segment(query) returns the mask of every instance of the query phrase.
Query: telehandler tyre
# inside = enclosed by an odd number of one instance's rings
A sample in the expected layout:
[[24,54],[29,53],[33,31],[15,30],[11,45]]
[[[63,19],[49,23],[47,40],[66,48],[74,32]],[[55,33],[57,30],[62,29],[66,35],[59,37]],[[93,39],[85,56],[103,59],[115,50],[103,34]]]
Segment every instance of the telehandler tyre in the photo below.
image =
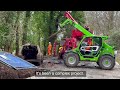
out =
[[77,54],[73,53],[67,53],[67,55],[65,57],[64,62],[66,66],[71,67],[76,67],[77,66],[79,62],[79,58]]
[[99,67],[102,69],[109,70],[113,69],[113,68],[115,65],[115,60],[112,56],[106,55],[105,55],[101,57],[100,58],[98,62]]

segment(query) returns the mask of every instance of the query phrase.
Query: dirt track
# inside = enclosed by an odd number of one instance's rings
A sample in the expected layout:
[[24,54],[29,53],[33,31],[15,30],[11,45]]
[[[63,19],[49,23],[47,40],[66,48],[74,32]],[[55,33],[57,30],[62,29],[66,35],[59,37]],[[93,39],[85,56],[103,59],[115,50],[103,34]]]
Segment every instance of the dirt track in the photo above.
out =
[[[56,60],[52,59],[54,58],[51,58],[44,60],[44,64],[39,67],[40,69],[43,68],[48,69],[54,71],[60,70],[63,71],[86,71],[86,77],[38,77],[34,76],[27,79],[120,79],[120,66],[117,62],[116,64],[114,68],[115,69],[109,70],[101,70],[95,62],[82,62],[77,66],[79,67],[71,68],[66,67],[63,63],[58,64],[54,64]],[[52,63],[49,63],[50,62]]]

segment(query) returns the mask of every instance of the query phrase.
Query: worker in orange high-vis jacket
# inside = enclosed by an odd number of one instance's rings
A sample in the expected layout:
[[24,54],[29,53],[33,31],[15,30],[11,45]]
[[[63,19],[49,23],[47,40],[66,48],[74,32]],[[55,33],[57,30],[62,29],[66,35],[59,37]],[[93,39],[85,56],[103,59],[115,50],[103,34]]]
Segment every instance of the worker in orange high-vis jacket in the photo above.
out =
[[[88,38],[87,42],[88,44],[88,46],[92,46],[92,38]],[[90,50],[90,47],[87,47],[86,50]]]
[[48,49],[48,55],[51,56],[52,54],[52,46],[51,42],[49,42]]

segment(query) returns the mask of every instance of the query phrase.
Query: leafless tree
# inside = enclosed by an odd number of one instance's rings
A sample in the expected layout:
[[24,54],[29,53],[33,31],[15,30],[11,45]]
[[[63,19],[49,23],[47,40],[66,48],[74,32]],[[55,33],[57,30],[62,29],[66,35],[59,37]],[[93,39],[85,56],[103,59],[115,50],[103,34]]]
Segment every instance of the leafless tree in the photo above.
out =
[[120,18],[120,12],[118,11],[85,11],[86,20],[86,24],[87,24],[94,30],[95,34],[99,35],[99,34],[103,33],[105,35],[110,35],[114,32],[119,30],[120,26],[120,22],[119,24]]

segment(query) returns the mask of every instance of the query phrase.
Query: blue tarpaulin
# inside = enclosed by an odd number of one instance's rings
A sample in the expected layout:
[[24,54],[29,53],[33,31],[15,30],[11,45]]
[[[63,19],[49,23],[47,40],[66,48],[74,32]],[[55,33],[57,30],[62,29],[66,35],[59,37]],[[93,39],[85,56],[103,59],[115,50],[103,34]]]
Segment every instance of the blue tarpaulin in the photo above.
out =
[[34,65],[18,57],[6,52],[0,52],[0,62],[15,69],[27,69],[36,68],[38,67]]

